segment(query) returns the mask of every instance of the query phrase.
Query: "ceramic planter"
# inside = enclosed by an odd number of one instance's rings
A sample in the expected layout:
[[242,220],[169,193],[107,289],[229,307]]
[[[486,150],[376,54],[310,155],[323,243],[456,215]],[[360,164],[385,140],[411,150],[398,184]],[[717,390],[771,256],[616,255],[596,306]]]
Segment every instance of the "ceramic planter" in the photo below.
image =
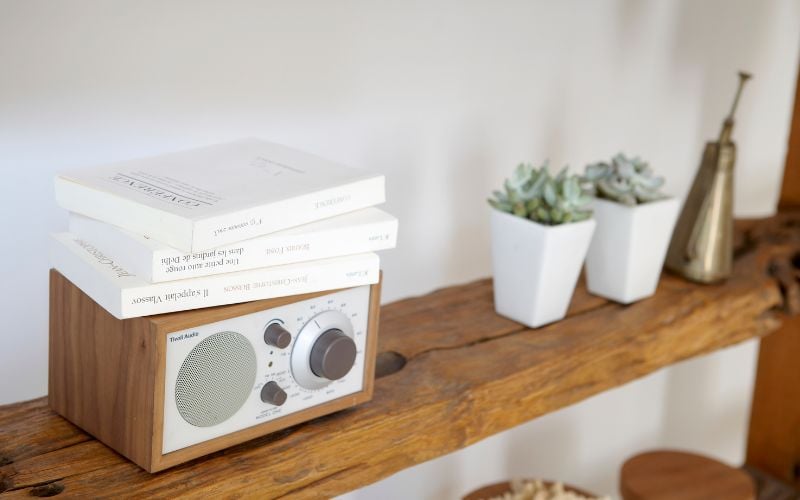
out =
[[595,220],[551,226],[543,225],[530,220],[492,209],[491,216],[492,257],[494,281],[494,300],[496,312],[531,327],[537,327],[563,318],[566,314],[595,226]]
[[654,294],[660,277],[666,253],[680,208],[680,201],[674,197],[662,200],[631,206],[601,199],[594,200],[594,215],[597,225],[586,260],[587,289],[592,293],[625,304],[636,301]]

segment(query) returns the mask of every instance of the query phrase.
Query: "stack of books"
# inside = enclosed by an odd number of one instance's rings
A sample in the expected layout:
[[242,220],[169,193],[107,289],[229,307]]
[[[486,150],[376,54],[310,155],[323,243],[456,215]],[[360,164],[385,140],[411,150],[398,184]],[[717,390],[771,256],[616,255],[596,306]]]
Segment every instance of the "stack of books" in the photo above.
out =
[[68,232],[52,235],[51,265],[114,316],[121,319],[358,286],[376,283],[380,278],[378,251],[395,247],[399,221],[374,206],[385,202],[384,176],[350,168],[295,150],[255,138],[224,144],[63,173],[54,179],[57,204],[70,211]]

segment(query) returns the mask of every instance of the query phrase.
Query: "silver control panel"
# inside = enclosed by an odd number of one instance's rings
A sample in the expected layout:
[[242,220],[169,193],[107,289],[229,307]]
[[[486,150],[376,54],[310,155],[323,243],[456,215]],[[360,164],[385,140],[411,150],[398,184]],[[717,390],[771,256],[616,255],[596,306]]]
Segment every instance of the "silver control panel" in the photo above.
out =
[[370,286],[362,286],[198,327],[171,333],[167,336],[164,402],[163,453],[167,453],[322,404],[359,391],[363,388],[366,344],[368,327]]

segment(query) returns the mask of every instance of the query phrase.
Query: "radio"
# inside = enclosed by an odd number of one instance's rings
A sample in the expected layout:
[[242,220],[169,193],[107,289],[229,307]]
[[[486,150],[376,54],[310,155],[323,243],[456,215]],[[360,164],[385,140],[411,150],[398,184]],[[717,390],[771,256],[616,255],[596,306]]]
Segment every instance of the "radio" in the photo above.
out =
[[146,470],[154,472],[299,423],[370,400],[373,388],[381,284],[124,320],[112,316],[54,269],[50,272],[49,404],[52,409]]

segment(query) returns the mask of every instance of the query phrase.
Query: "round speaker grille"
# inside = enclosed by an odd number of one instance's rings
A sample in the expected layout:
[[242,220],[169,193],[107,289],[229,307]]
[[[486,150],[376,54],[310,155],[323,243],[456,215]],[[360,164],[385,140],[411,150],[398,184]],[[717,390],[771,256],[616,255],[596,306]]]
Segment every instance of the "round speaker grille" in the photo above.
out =
[[254,385],[256,373],[256,354],[250,342],[243,335],[233,332],[221,332],[212,335],[202,341],[192,349],[183,362],[178,374],[175,387],[175,399],[179,413],[190,424],[200,427],[209,427],[225,421],[238,411],[248,398]]

